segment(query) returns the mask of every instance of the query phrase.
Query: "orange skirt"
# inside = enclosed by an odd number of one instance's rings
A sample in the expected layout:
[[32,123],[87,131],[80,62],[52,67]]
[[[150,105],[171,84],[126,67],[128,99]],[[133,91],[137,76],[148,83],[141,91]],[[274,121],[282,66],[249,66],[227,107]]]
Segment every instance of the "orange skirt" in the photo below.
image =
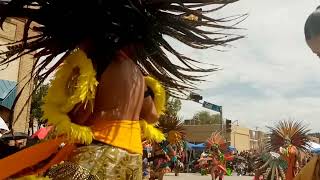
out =
[[60,149],[60,145],[64,142],[65,138],[56,138],[58,139],[53,139],[33,146],[20,151],[12,155],[7,157],[0,160],[0,179],[5,179],[10,177],[26,169],[36,165],[41,162],[47,159],[51,156],[55,154],[55,156],[46,164],[42,167],[33,171],[28,172],[28,171],[24,172],[25,175],[33,174],[37,175],[43,173],[52,166],[60,162],[68,157],[68,156],[76,147],[72,144],[68,144],[64,146],[64,147]]
[[125,120],[115,120],[111,121],[107,120],[96,120],[91,127],[94,137],[95,140],[98,141],[126,150],[131,153],[142,154],[143,149],[142,145],[141,136],[141,132],[140,125],[139,121]]
[[[59,137],[33,146],[20,151],[12,155],[7,157],[0,160],[0,179],[5,179],[23,172],[23,175],[40,175],[48,170],[52,166],[61,162],[67,159],[76,147],[75,143],[68,143],[62,148],[60,148],[61,143],[68,141],[65,137]],[[141,134],[140,125],[138,121],[123,120],[111,121],[103,120],[105,121],[96,121],[92,127],[91,127],[94,135],[94,139],[101,142],[126,150],[129,152],[137,154],[142,154],[142,149]],[[41,167],[37,168],[34,170],[29,170],[29,168],[34,166],[48,159],[50,159],[48,163],[46,163]]]

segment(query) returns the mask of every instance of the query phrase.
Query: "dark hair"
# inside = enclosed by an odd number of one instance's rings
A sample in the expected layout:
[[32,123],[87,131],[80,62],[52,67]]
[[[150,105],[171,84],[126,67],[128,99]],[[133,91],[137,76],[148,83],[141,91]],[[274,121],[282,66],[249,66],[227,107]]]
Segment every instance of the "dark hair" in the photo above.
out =
[[[35,77],[40,81],[34,87],[38,88],[44,81],[63,61],[64,57],[68,56],[82,42],[89,39],[92,43],[92,47],[86,53],[96,66],[99,75],[109,65],[117,51],[129,44],[138,44],[142,46],[136,48],[136,55],[133,59],[144,72],[158,79],[166,88],[171,95],[180,97],[188,91],[196,89],[194,82],[201,81],[202,76],[189,74],[192,72],[209,72],[216,71],[216,67],[208,68],[202,68],[196,65],[200,62],[189,58],[176,51],[175,47],[171,45],[163,36],[169,36],[193,48],[202,49],[218,46],[225,46],[230,42],[242,38],[242,36],[220,32],[225,29],[236,29],[235,25],[244,19],[246,15],[224,18],[212,18],[204,14],[218,10],[226,5],[237,0],[150,0],[117,0],[113,1],[99,0],[0,0],[0,26],[9,17],[22,18],[26,20],[23,39],[14,43],[6,44],[9,50],[2,53],[7,57],[0,61],[0,65],[8,64],[26,54],[33,52],[36,60],[32,70],[32,77],[29,81]],[[61,53],[65,53],[63,57],[48,69],[45,69],[54,58]],[[168,53],[176,57],[182,65],[175,64],[167,57]],[[208,11],[196,10],[203,7],[209,7]],[[234,20],[236,20],[233,25],[222,25]],[[188,15],[193,15],[199,19],[189,19]],[[208,5],[220,5],[211,9]],[[30,31],[35,31],[36,35],[30,35]],[[46,56],[44,60],[40,61],[42,56]]]
[[[0,25],[4,22],[7,17],[17,17],[26,19],[24,38],[12,46],[6,54],[10,56],[2,61],[1,64],[7,63],[27,53],[36,52],[34,57],[48,56],[34,74],[39,75],[39,71],[43,71],[45,66],[56,56],[64,52],[70,53],[74,49],[85,39],[91,39],[93,47],[87,54],[98,65],[107,66],[112,59],[115,53],[124,46],[133,43],[142,43],[144,48],[138,50],[136,60],[139,66],[143,67],[148,73],[154,76],[167,86],[171,90],[181,91],[195,88],[192,83],[199,80],[199,76],[186,74],[183,72],[208,72],[216,70],[215,68],[203,69],[194,65],[195,61],[177,52],[162,36],[166,35],[170,36],[192,47],[200,49],[207,48],[214,46],[223,46],[230,42],[243,37],[216,31],[219,29],[235,29],[235,26],[223,26],[222,23],[230,21],[238,18],[220,18],[214,19],[204,15],[205,13],[217,10],[221,8],[212,9],[211,11],[199,11],[193,9],[206,6],[209,4],[222,4],[222,6],[235,1],[225,0],[218,1],[212,0],[205,3],[189,4],[182,1],[171,1],[147,0],[143,1],[133,0],[120,0],[114,1],[90,0],[16,0],[6,1],[0,0]],[[163,49],[177,57],[185,66],[180,66],[173,63],[169,60]],[[53,66],[39,77],[46,78],[47,74],[52,72],[57,66]],[[201,21],[187,19],[185,15],[193,15],[202,19]],[[28,34],[30,28],[40,34],[30,37]],[[201,26],[215,29],[215,31],[208,31],[198,28]],[[32,25],[32,21],[38,23],[37,26]],[[58,61],[56,65],[60,64],[63,61]],[[14,54],[18,54],[18,57],[13,57]],[[196,0],[185,2],[198,2]],[[215,37],[209,37],[209,35],[215,35]]]

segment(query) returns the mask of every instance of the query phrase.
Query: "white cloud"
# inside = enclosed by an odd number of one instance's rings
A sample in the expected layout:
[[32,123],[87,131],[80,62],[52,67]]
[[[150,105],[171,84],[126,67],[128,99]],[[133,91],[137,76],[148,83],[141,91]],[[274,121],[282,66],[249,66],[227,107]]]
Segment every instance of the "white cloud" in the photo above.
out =
[[[317,6],[317,2],[307,2],[296,0],[261,0],[257,1],[247,0],[241,0],[233,5],[230,5],[218,15],[225,14],[230,15],[248,12],[250,15],[240,26],[248,30],[239,32],[247,34],[246,38],[233,43],[236,48],[232,48],[227,52],[222,53],[212,50],[185,50],[186,54],[201,60],[219,65],[223,70],[209,77],[209,82],[201,83],[199,86],[205,99],[223,106],[225,117],[231,119],[238,120],[249,127],[271,125],[275,121],[287,118],[302,120],[312,125],[313,130],[320,131],[320,123],[317,123],[318,117],[320,113],[320,93],[318,93],[316,88],[320,86],[320,62],[316,56],[312,54],[305,42],[304,37],[304,24],[307,17]],[[181,115],[186,118],[190,118],[196,111],[201,110],[200,105],[190,102],[184,102]]]

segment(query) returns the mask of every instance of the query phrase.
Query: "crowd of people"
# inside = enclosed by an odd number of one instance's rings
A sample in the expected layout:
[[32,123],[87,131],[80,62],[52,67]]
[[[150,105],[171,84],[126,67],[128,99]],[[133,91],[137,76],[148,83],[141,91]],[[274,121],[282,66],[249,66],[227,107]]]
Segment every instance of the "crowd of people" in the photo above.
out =
[[144,179],[158,179],[162,180],[164,175],[167,173],[174,173],[176,177],[177,176],[178,176],[180,172],[183,172],[185,166],[183,162],[184,162],[184,155],[185,157],[184,151],[182,147],[174,146],[169,145],[165,148],[160,147],[163,145],[155,144],[150,150],[152,151],[144,151],[143,168],[143,174]]
[[211,175],[212,179],[222,179],[225,175],[230,176],[236,175],[239,176],[253,176],[258,180],[267,180],[271,179],[282,180],[292,180],[300,174],[313,157],[317,157],[317,155],[311,153],[307,145],[308,139],[306,133],[308,129],[297,122],[291,121],[281,121],[276,127],[272,127],[268,138],[266,141],[266,147],[263,151],[249,150],[240,152],[226,148],[226,142],[222,136],[218,133],[213,133],[206,143],[206,148],[195,154],[195,156],[188,157],[190,154],[185,146],[169,145],[158,144],[151,147],[145,157],[145,161],[148,166],[144,166],[147,173],[144,173],[146,179],[153,179],[157,178],[162,179],[165,174],[170,172],[179,175],[179,172],[188,172],[199,173],[203,175]]
[[15,153],[19,151],[25,147],[25,142],[20,140],[14,140],[4,141],[0,139],[0,159],[1,159]]
[[[189,171],[195,173],[199,173],[203,175],[210,174],[213,178],[218,178],[222,179],[224,175],[233,176],[231,175],[244,176],[244,175],[255,176],[257,172],[254,165],[262,156],[262,152],[258,152],[257,150],[248,150],[240,152],[236,150],[228,151],[224,148],[222,149],[224,142],[221,140],[219,147],[217,143],[210,146],[208,141],[206,149],[188,159],[188,157],[191,153],[186,146],[184,141],[181,139],[180,143],[175,144],[171,144],[168,142],[157,143],[150,141],[143,142],[142,171],[143,179],[162,179],[166,173],[174,173],[177,177],[181,172],[185,173]],[[25,148],[26,144],[24,143],[26,139],[22,140],[10,140],[5,143],[2,141],[0,153],[0,159],[15,153]],[[294,167],[294,175],[297,175],[302,168],[309,162],[312,156],[311,154],[304,154],[299,156]],[[217,137],[217,133],[211,137],[210,142],[218,142]],[[265,175],[259,175],[257,179],[268,179],[263,176]],[[220,158],[223,150],[223,154],[224,158]],[[281,179],[281,176],[276,178]],[[223,137],[218,137],[222,139]]]

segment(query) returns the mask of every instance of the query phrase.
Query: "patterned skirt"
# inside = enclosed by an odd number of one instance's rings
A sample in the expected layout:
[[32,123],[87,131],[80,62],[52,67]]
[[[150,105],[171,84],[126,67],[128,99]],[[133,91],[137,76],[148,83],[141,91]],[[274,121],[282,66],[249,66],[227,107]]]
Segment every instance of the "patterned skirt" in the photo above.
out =
[[91,144],[93,145],[84,146],[77,148],[69,159],[53,167],[47,172],[46,176],[48,176],[54,180],[74,180],[78,179],[85,180],[142,180],[142,156],[139,154],[132,154],[122,149],[108,145],[104,144]]

